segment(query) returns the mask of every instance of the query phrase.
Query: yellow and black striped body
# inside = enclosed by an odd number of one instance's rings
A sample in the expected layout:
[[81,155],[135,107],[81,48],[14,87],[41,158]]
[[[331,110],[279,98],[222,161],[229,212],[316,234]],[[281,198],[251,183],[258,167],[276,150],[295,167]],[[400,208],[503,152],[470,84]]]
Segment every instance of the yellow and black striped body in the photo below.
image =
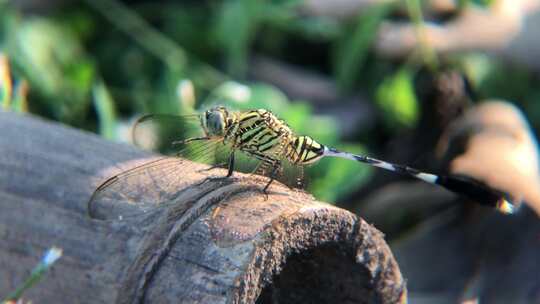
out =
[[224,139],[231,141],[234,148],[238,149],[243,152],[263,161],[275,164],[282,158],[284,148],[291,140],[292,136],[292,132],[288,126],[269,111],[262,109],[236,113],[236,132],[229,137]]
[[289,146],[289,150],[286,155],[286,157],[290,162],[294,164],[305,165],[313,163],[317,161],[324,156],[324,146],[314,140],[308,136],[296,136]]
[[295,165],[305,165],[315,162],[323,156],[323,146],[307,136],[296,136],[285,122],[279,119],[272,112],[262,109],[249,111],[234,113],[233,121],[225,135],[225,141],[231,142],[234,148],[263,161],[269,165],[276,166],[280,161],[284,159]]

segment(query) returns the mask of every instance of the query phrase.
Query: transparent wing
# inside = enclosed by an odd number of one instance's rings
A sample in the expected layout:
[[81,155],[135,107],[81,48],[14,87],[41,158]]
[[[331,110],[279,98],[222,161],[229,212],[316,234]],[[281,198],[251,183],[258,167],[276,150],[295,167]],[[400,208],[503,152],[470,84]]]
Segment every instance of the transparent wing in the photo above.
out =
[[297,166],[290,162],[284,157],[284,152],[285,146],[284,144],[283,149],[279,149],[275,150],[271,157],[279,161],[279,166],[276,172],[274,172],[274,166],[268,164],[261,161],[253,172],[254,174],[272,177],[276,180],[286,185],[291,188],[305,189],[305,180],[303,166]]
[[307,185],[307,178],[304,171],[304,166],[295,165],[286,160],[282,161],[282,166],[278,180],[288,186],[292,188],[302,189],[306,189]]
[[[203,179],[208,175],[201,173],[208,169],[208,165],[225,164],[231,149],[218,140],[200,140],[183,146],[181,150],[177,153],[177,157],[160,157],[112,176],[105,181],[96,189],[88,203],[88,212],[91,217],[103,219],[120,219],[130,217],[153,208],[158,204],[174,201],[180,192],[188,186],[193,179],[199,177]],[[225,172],[218,170],[211,173],[224,176]],[[140,208],[134,208],[132,204],[137,204]]]
[[200,138],[206,136],[200,122],[200,114],[188,115],[181,116],[177,115],[159,114],[150,114],[141,117],[135,122],[132,131],[132,139],[134,144],[142,148],[149,150],[158,151],[167,154],[176,154],[184,147],[178,143],[189,138]]
[[[288,159],[284,158],[281,163],[280,175],[278,179],[279,180],[288,186],[292,188],[305,189],[306,187],[306,178],[304,170],[304,166],[294,165],[296,164],[291,163]],[[296,149],[292,146],[287,147],[294,155],[289,156],[295,159],[299,157]],[[292,145],[291,143],[286,143],[286,145]]]
[[[201,114],[185,115],[153,114],[148,114],[138,119],[135,123],[132,130],[133,142],[138,146],[163,153],[168,155],[172,155],[202,163],[214,165],[225,165],[231,152],[231,145],[225,145],[220,139],[209,139],[202,126],[200,120]],[[221,143],[221,145],[208,143],[216,143]]]

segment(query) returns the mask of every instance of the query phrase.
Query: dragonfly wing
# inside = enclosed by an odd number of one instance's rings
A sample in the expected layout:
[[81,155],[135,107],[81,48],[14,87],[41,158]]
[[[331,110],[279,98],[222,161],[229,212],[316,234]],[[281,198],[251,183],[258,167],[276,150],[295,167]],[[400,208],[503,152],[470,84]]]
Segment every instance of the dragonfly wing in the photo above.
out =
[[[103,219],[114,219],[130,217],[149,210],[160,204],[173,201],[183,189],[190,185],[190,180],[185,177],[191,174],[201,172],[209,167],[203,164],[213,165],[221,161],[221,155],[225,156],[226,146],[219,140],[205,140],[193,142],[187,145],[177,153],[177,157],[161,157],[124,171],[109,178],[97,188],[88,203],[88,210],[91,217]],[[133,208],[133,204],[137,204],[139,208]],[[202,179],[207,175],[201,175]]]
[[264,176],[271,177],[291,188],[303,188],[304,184],[304,174],[303,167],[295,165],[288,161],[284,156],[285,145],[280,149],[275,149],[272,153],[267,155],[268,159],[276,161],[275,165],[269,162],[259,161],[255,169],[251,171],[254,174]]
[[281,166],[280,174],[276,179],[279,181],[292,188],[305,189],[306,187],[306,178],[304,170],[304,166],[301,166],[293,164],[287,160],[283,160]]
[[180,115],[158,114],[150,114],[141,117],[135,122],[132,131],[132,139],[134,144],[140,147],[148,150],[159,151],[166,154],[173,154],[179,151],[179,147],[173,144],[189,138],[205,137],[205,133],[200,122],[200,114],[188,115],[178,116]]
[[[307,178],[304,170],[304,166],[295,164],[289,161],[289,159],[299,159],[300,157],[297,150],[294,146],[289,146],[288,148],[289,154],[290,152],[289,158],[285,158],[282,162],[282,167],[280,177],[277,179],[290,187],[294,188],[303,189],[307,188]],[[290,142],[289,145],[293,145]]]

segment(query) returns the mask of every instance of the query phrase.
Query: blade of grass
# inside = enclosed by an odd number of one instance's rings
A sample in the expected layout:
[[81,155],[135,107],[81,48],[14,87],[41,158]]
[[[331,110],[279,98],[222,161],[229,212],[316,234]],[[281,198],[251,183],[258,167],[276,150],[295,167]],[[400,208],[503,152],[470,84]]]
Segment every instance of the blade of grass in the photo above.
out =
[[29,89],[29,85],[27,81],[26,80],[22,80],[18,82],[18,83],[15,87],[15,93],[12,101],[12,105],[11,107],[14,111],[22,113],[24,113],[28,112],[28,100],[27,98]]
[[12,95],[12,81],[11,77],[9,64],[8,60],[6,56],[0,53],[0,99],[3,110],[8,110],[10,107]]
[[114,0],[87,0],[86,3],[98,11],[112,23],[128,35],[147,50],[163,61],[172,69],[176,70],[180,70],[184,68],[187,61],[187,57],[183,49],[179,47],[176,43],[150,26],[146,21],[123,4]]
[[31,273],[29,278],[19,287],[5,298],[0,303],[6,303],[11,300],[16,300],[20,299],[23,293],[27,290],[32,287],[43,278],[43,276],[46,272],[62,255],[62,249],[56,247],[52,247],[45,253],[41,260],[34,268]]
[[[193,74],[204,74],[207,81],[202,81],[198,84],[209,89],[218,83],[226,80],[228,77],[212,67],[206,64],[189,57],[185,50],[173,40],[155,29],[146,21],[119,1],[113,0],[85,0],[86,3],[104,16],[109,22],[117,27],[136,42],[159,59],[170,69],[175,73],[180,74],[185,73],[187,68],[195,70]],[[188,74],[187,78],[196,79]]]
[[103,82],[97,82],[92,89],[93,101],[95,109],[97,113],[99,124],[99,131],[100,135],[106,138],[111,140],[115,139],[116,123],[116,116],[115,111],[114,102],[109,92]]
[[427,34],[425,29],[425,25],[420,0],[406,0],[407,9],[412,22],[415,28],[417,37],[419,44],[419,49],[420,55],[425,64],[433,71],[437,70],[439,65],[437,55],[436,53],[430,45]]
[[[217,37],[225,52],[225,57],[228,71],[232,74],[241,77],[245,75],[247,67],[247,60],[249,48],[257,28],[260,23],[262,10],[265,3],[261,1],[253,0],[234,0],[230,1],[224,1],[217,17],[216,33]],[[234,32],[234,38],[230,35]]]
[[376,35],[378,26],[391,10],[395,4],[389,3],[375,6],[366,10],[366,12],[360,15],[351,34],[346,36],[338,45],[334,62],[334,67],[337,81],[341,88],[346,90],[351,89],[363,65],[369,51],[371,45]]

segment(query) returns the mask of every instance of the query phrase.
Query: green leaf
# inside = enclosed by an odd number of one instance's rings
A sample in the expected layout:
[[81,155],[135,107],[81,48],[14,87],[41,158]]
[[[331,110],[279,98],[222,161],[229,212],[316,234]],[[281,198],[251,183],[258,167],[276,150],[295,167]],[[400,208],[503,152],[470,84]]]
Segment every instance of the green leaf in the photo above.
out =
[[375,37],[380,24],[390,11],[393,5],[387,4],[383,4],[374,6],[366,10],[366,12],[360,15],[356,23],[353,28],[349,33],[345,33],[342,40],[338,42],[334,58],[334,70],[336,75],[337,81],[341,88],[346,89],[350,89],[357,78],[366,58],[372,43]]
[[404,126],[411,127],[417,122],[419,114],[419,109],[413,84],[413,78],[411,72],[406,69],[401,69],[396,73],[386,78],[377,89],[376,94],[376,101],[383,111],[386,122],[392,126]]
[[289,101],[285,94],[275,87],[271,85],[263,84],[255,84],[247,85],[233,81],[227,81],[222,84],[212,91],[205,105],[210,106],[217,104],[227,105],[234,109],[242,110],[262,108],[271,109],[278,114],[280,110],[285,110],[289,105]]
[[246,73],[248,50],[261,19],[261,8],[264,4],[263,0],[229,0],[224,2],[217,17],[216,32],[217,39],[224,51],[227,69],[232,75],[242,76]]
[[32,17],[13,23],[10,27],[6,50],[14,65],[29,82],[33,92],[37,94],[40,99],[33,99],[34,102],[40,102],[46,113],[59,120],[76,124],[84,117],[90,101],[89,96],[95,71],[94,65],[85,54],[82,46],[79,40],[72,32],[49,19],[38,17]]
[[85,2],[98,11],[114,25],[128,35],[142,47],[153,54],[165,63],[168,68],[174,71],[180,71],[184,69],[187,62],[186,53],[182,48],[168,37],[155,29],[140,16],[120,1],[114,0],[90,0]]

